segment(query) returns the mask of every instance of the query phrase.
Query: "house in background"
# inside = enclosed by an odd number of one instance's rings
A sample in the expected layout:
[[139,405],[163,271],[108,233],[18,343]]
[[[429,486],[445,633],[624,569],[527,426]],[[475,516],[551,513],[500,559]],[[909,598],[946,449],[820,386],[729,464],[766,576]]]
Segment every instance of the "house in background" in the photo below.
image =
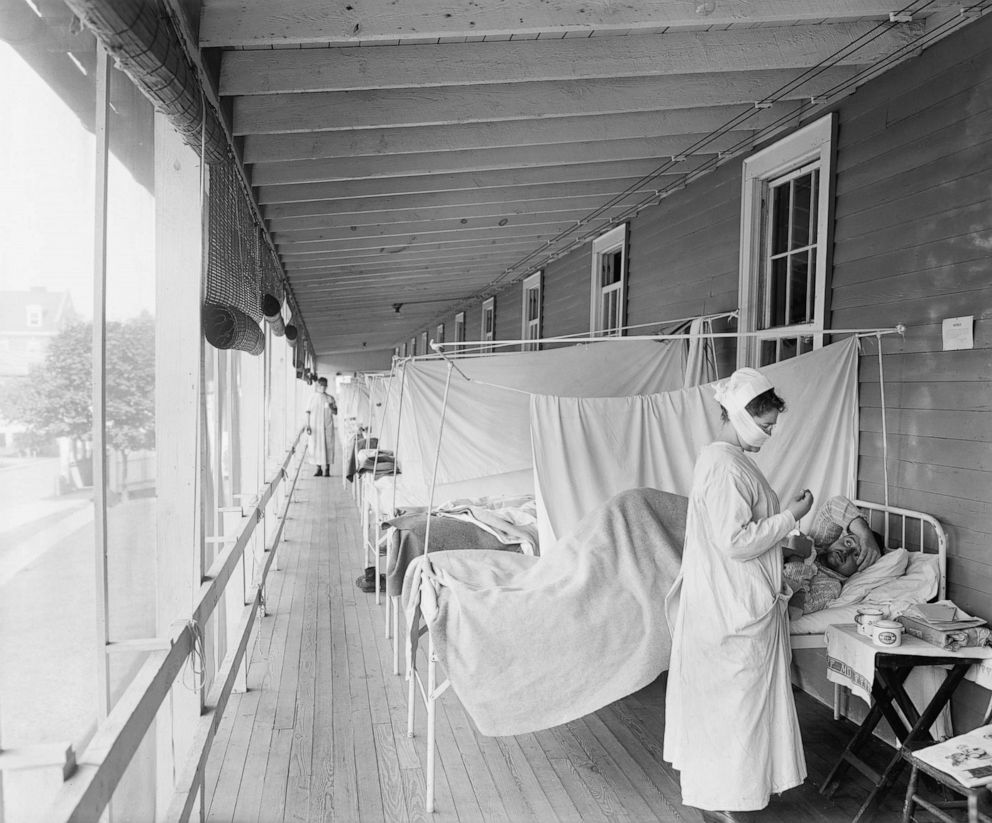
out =
[[[51,340],[77,316],[69,293],[65,291],[50,291],[41,285],[29,289],[0,291],[0,392],[16,391],[17,381],[28,377],[32,367],[43,363]],[[0,454],[9,454],[17,450],[17,435],[23,431],[23,425],[9,422],[0,417]]]

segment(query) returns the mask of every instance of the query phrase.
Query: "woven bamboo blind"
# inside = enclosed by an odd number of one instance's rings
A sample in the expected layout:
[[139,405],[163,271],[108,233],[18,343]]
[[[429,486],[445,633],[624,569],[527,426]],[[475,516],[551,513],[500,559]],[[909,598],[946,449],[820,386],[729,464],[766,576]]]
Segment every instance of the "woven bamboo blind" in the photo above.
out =
[[205,288],[205,302],[234,307],[258,323],[262,320],[260,301],[261,293],[262,267],[259,260],[258,230],[252,218],[236,173],[229,163],[210,165],[208,263]]

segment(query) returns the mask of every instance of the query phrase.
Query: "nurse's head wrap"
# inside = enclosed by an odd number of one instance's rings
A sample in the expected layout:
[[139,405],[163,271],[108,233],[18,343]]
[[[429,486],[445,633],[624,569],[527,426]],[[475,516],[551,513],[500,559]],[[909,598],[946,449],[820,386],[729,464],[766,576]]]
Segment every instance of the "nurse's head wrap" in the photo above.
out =
[[714,385],[714,397],[726,411],[730,422],[742,443],[756,449],[760,448],[768,439],[770,435],[759,427],[745,407],[756,397],[774,388],[771,382],[757,370],[750,368],[742,368],[734,372],[731,377]]

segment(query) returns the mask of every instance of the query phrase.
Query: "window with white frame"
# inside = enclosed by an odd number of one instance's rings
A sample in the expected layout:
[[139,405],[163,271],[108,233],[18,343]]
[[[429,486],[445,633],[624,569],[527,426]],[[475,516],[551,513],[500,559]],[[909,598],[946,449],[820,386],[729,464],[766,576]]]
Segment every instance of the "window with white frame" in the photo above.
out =
[[416,356],[418,352],[417,349],[417,342],[415,336],[410,339],[409,344],[409,349],[408,349],[410,356]]
[[455,314],[454,341],[457,342],[464,342],[466,338],[466,333],[465,312],[459,312]]
[[482,347],[483,352],[493,352],[493,347],[491,344],[494,339],[495,327],[495,297],[490,297],[482,303],[482,320],[481,324],[482,334],[482,340],[490,344]]
[[626,236],[627,229],[626,224],[614,229],[595,239],[592,245],[591,296],[590,309],[590,333],[595,336],[616,336],[621,334],[625,319]]
[[43,322],[43,311],[41,306],[32,304],[27,306],[27,310],[26,325],[29,327],[41,327]]
[[[523,280],[522,339],[528,341],[539,340],[542,332],[542,272],[538,271]],[[522,351],[537,351],[541,344],[528,342],[522,345]]]
[[429,344],[428,331],[421,332],[420,343],[420,350],[425,354],[429,353]]
[[738,346],[738,365],[761,366],[787,359],[822,346],[827,312],[829,235],[831,214],[833,115],[828,115],[801,129],[744,161],[739,299],[741,331],[775,332],[766,336],[742,338]]
[[436,342],[442,345],[445,341],[445,326],[442,322],[436,326]]
[[399,356],[405,358],[407,355],[407,344],[403,342],[399,348]]

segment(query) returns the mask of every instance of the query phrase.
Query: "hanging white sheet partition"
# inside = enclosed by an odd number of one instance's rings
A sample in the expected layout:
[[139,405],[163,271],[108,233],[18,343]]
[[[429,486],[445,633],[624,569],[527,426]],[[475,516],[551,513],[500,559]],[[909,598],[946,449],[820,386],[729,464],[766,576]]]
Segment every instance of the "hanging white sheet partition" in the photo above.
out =
[[[533,462],[531,446],[529,396],[535,392],[551,392],[583,397],[651,394],[683,386],[683,341],[631,341],[611,340],[537,352],[498,354],[457,359],[458,372],[452,376],[445,417],[445,434],[437,471],[438,501],[468,494],[517,494],[533,492]],[[413,470],[410,451],[417,449],[422,473],[434,466],[437,429],[448,365],[444,360],[416,360],[405,364],[407,388],[399,456],[404,473]]]
[[351,418],[363,421],[368,417],[368,394],[364,381],[357,377],[349,382],[343,382],[328,391],[337,394],[335,398],[341,418]]
[[[688,496],[697,452],[716,437],[721,425],[719,408],[710,384],[646,397],[581,398],[569,396],[534,395],[531,400],[531,427],[534,455],[535,483],[542,554],[552,550],[556,539],[570,533],[582,517],[621,490],[645,486]],[[787,411],[780,418],[772,439],[754,458],[782,500],[808,487],[820,503],[836,493],[854,498],[858,445],[857,367],[859,342],[853,337],[802,356],[762,369],[787,403]]]

